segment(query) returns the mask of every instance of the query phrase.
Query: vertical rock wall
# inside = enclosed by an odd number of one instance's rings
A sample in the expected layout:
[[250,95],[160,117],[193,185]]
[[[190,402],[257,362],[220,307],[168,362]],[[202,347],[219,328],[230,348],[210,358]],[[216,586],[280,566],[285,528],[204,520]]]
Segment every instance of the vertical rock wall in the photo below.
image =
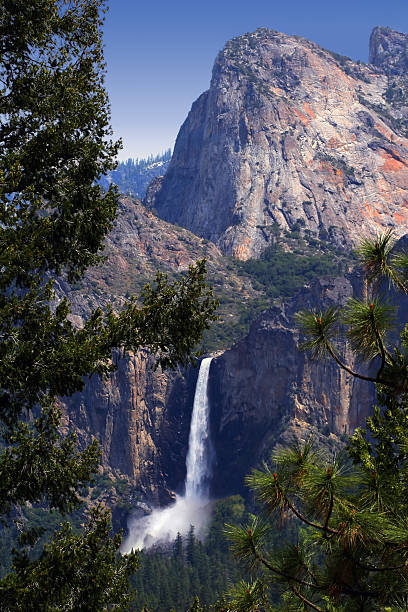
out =
[[[341,248],[355,244],[361,234],[370,234],[392,227],[399,233],[405,233],[408,221],[408,111],[406,91],[401,76],[408,48],[408,37],[385,28],[376,29],[371,39],[371,58],[374,65],[366,65],[327,51],[304,39],[262,28],[229,41],[217,57],[209,90],[197,99],[179,132],[170,166],[152,203],[162,218],[179,224],[216,243],[224,253],[243,259],[259,255],[270,243],[275,223],[284,229],[290,229],[299,221],[317,237],[328,237]],[[390,82],[390,71],[398,76]]]
[[[304,438],[312,434],[317,441],[336,448],[340,446],[342,434],[348,434],[365,421],[375,400],[374,385],[356,379],[341,370],[330,359],[325,362],[313,361],[298,349],[299,335],[294,318],[294,313],[304,308],[324,308],[342,303],[356,292],[350,279],[341,278],[332,280],[322,280],[305,289],[294,299],[266,311],[252,326],[248,335],[215,360],[211,373],[211,395],[212,421],[217,460],[214,495],[223,495],[240,489],[246,474],[264,459],[268,459],[271,451],[277,443],[290,441],[293,437]],[[359,368],[343,344],[339,348],[350,365]]]
[[118,361],[118,368],[107,380],[101,380],[95,376],[87,383],[83,392],[76,394],[64,401],[64,425],[67,429],[76,431],[82,447],[89,443],[94,437],[99,441],[101,452],[101,469],[114,476],[127,477],[137,494],[150,501],[161,504],[170,502],[172,490],[181,484],[184,480],[190,414],[195,383],[196,371],[193,367],[187,376],[183,371],[173,372],[153,369],[154,361],[147,353],[141,351]]

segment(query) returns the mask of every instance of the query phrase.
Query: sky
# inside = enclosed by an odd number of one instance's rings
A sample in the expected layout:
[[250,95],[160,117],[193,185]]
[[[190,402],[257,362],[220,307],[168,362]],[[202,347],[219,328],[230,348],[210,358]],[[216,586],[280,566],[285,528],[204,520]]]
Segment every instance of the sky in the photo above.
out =
[[119,159],[141,158],[156,154],[173,147],[178,131],[186,117],[194,100],[209,87],[212,67],[217,54],[229,39],[260,27],[267,27],[289,34],[296,34],[312,40],[323,47],[362,61],[367,61],[369,36],[374,26],[383,25],[408,33],[408,0],[324,0],[234,0],[177,1],[167,2],[160,0],[109,0],[109,10],[106,18],[104,38],[107,67],[107,87],[110,97],[114,136],[122,138],[123,144]]

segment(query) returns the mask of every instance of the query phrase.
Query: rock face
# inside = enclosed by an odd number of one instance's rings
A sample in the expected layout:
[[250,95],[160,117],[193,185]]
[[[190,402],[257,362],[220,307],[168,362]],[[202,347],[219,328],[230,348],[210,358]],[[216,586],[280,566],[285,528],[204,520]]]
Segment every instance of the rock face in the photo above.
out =
[[[122,360],[116,354],[118,369],[106,381],[95,377],[87,382],[83,392],[61,400],[65,431],[76,431],[81,447],[90,443],[93,438],[97,438],[102,452],[100,470],[115,478],[126,478],[132,487],[133,495],[157,504],[169,503],[173,490],[180,490],[184,480],[191,410],[198,370],[194,368],[173,372],[154,369],[154,359],[145,352],[141,351]],[[240,292],[239,280],[226,268],[221,254],[216,246],[195,236],[185,229],[173,226],[159,219],[138,201],[129,197],[123,197],[120,202],[117,220],[106,241],[106,263],[102,266],[90,269],[81,284],[70,286],[62,279],[56,280],[58,296],[68,295],[72,308],[71,320],[78,326],[83,325],[91,310],[99,306],[103,308],[109,302],[119,310],[131,293],[138,294],[145,283],[153,278],[156,269],[161,269],[171,276],[184,271],[198,259],[206,258],[214,284],[225,287],[230,283],[237,285],[236,292]]]
[[161,188],[163,183],[164,175],[154,178],[150,183],[147,189],[145,197],[143,202],[146,207],[150,209],[154,207],[155,199],[157,194]]
[[[248,335],[215,358],[210,370],[210,391],[213,435],[217,461],[213,489],[215,496],[242,490],[244,476],[267,455],[276,444],[293,436],[304,437],[310,433],[337,446],[341,436],[363,423],[373,403],[374,397],[372,386],[354,379],[338,369],[331,361],[324,363],[313,362],[297,348],[299,337],[293,315],[302,308],[322,308],[343,303],[350,296],[360,297],[362,279],[351,274],[332,280],[323,279],[303,288],[297,296],[284,302],[278,302],[253,323]],[[143,351],[118,361],[118,369],[106,381],[93,377],[86,385],[84,391],[62,401],[65,429],[77,432],[82,448],[96,436],[102,449],[101,471],[115,478],[126,478],[132,487],[132,504],[136,498],[161,505],[171,501],[173,491],[181,492],[184,480],[190,421],[198,369],[194,368],[172,372],[153,368],[154,359]],[[156,217],[132,198],[123,198],[115,227],[107,240],[107,260],[104,266],[89,271],[82,286],[69,289],[61,280],[60,291],[65,290],[73,305],[73,318],[80,326],[91,308],[111,301],[119,308],[128,292],[136,291],[157,266],[171,273],[179,272],[205,254],[216,281],[225,288],[228,282],[237,285],[235,301],[250,288],[242,286],[242,279],[236,278],[217,248],[184,229],[172,226]],[[400,314],[400,323],[407,320],[406,308]],[[406,237],[398,246],[407,249]],[[345,356],[352,365],[351,355]]]
[[[228,350],[216,356],[211,366],[209,383],[212,434],[217,462],[213,484],[213,495],[220,496],[242,490],[245,475],[263,459],[267,458],[272,448],[279,442],[312,434],[319,440],[338,446],[341,435],[364,423],[374,401],[374,386],[357,380],[343,372],[332,362],[313,362],[298,349],[299,335],[293,315],[302,308],[323,308],[344,303],[349,296],[358,296],[362,280],[352,275],[331,280],[320,280],[305,288],[291,300],[283,302],[264,312],[253,324],[248,335]],[[172,372],[153,369],[153,358],[142,351],[118,361],[118,370],[104,382],[94,376],[83,390],[64,402],[64,424],[67,430],[75,430],[83,447],[97,437],[101,447],[101,470],[115,477],[126,477],[133,488],[134,494],[147,502],[162,505],[170,502],[173,491],[182,492],[191,415],[198,369],[191,367],[183,371]],[[346,354],[346,359],[353,366],[351,355]]]
[[86,385],[83,393],[77,393],[64,402],[64,425],[67,430],[76,431],[82,447],[88,444],[96,437],[99,441],[101,452],[101,470],[114,477],[127,478],[137,496],[159,505],[168,503],[172,498],[172,490],[183,484],[185,469],[184,462],[187,450],[190,415],[197,373],[193,368],[189,374],[181,372],[165,372],[153,369],[154,359],[142,351],[118,361],[118,370],[104,382],[94,376]]
[[[357,297],[361,283],[351,277],[319,281],[301,291],[295,298],[265,312],[252,326],[249,335],[214,360],[210,374],[212,422],[217,461],[213,490],[215,495],[224,495],[241,489],[245,475],[262,460],[269,458],[270,451],[277,443],[313,435],[317,440],[337,446],[342,434],[349,433],[362,424],[372,408],[375,397],[374,385],[356,379],[338,368],[332,360],[325,362],[313,361],[298,349],[299,334],[293,315],[302,308],[311,309],[317,305],[322,309],[344,303],[347,298],[353,295]],[[340,349],[349,365],[361,371],[342,345]]]
[[[408,217],[408,116],[405,97],[400,92],[408,46],[406,36],[384,28],[375,28],[370,43],[371,65],[364,65],[325,50],[302,38],[262,29],[229,41],[217,57],[209,90],[202,94],[194,104],[179,133],[171,163],[152,204],[162,218],[179,224],[216,243],[224,253],[243,259],[259,255],[269,243],[273,224],[289,230],[299,221],[316,236],[328,237],[339,246],[349,248],[362,233],[371,234],[390,227],[405,234]],[[396,75],[390,83],[390,73]]]
[[371,35],[369,46],[369,62],[383,70],[386,74],[395,75],[406,76],[408,65],[408,34],[400,33],[385,27],[375,27]]
[[113,229],[105,241],[106,264],[88,270],[83,283],[71,286],[59,278],[57,287],[61,295],[67,295],[71,301],[74,320],[81,326],[82,319],[88,315],[93,308],[105,306],[109,302],[116,308],[120,308],[130,294],[139,294],[145,283],[152,280],[157,269],[172,275],[185,271],[199,259],[207,258],[209,271],[224,267],[220,265],[221,253],[215,245],[201,239],[185,229],[173,226],[159,219],[137,200],[131,197],[122,197],[119,204],[118,213]]

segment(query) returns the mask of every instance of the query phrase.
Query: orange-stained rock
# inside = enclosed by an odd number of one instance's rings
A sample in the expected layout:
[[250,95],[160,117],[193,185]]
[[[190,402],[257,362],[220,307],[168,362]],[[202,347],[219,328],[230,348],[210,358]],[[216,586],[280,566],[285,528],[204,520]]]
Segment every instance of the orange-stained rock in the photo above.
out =
[[[87,381],[83,392],[61,400],[63,432],[76,431],[81,448],[96,438],[100,443],[101,453],[100,472],[115,477],[126,478],[131,486],[132,502],[138,497],[157,504],[167,504],[172,498],[172,489],[181,489],[185,475],[185,461],[197,370],[191,367],[188,371],[163,371],[154,368],[154,360],[144,350],[120,360],[116,353],[114,358],[118,365],[117,370],[104,381],[95,376]],[[60,278],[57,282],[58,296],[68,295],[72,308],[71,321],[80,328],[93,309],[99,306],[103,308],[110,302],[118,311],[132,293],[138,295],[145,282],[153,280],[157,268],[171,275],[182,272],[199,259],[206,258],[208,269],[215,287],[233,286],[237,299],[254,296],[252,287],[243,287],[243,280],[232,271],[216,246],[183,228],[174,226],[160,219],[133,197],[122,197],[114,227],[106,240],[106,262],[102,265],[88,270],[82,282],[71,287]]]
[[[244,259],[259,255],[270,243],[269,232],[264,228],[277,222],[283,229],[291,229],[300,218],[315,236],[328,234],[338,247],[349,249],[361,236],[392,228],[400,235],[407,229],[399,224],[399,210],[408,197],[408,88],[406,59],[408,47],[408,37],[385,28],[375,28],[370,41],[371,65],[357,63],[332,53],[303,38],[261,28],[227,42],[215,61],[210,88],[195,102],[179,133],[171,163],[154,198],[154,206],[164,219],[175,222],[216,243],[223,252]],[[364,202],[376,201],[374,214],[368,214]]]

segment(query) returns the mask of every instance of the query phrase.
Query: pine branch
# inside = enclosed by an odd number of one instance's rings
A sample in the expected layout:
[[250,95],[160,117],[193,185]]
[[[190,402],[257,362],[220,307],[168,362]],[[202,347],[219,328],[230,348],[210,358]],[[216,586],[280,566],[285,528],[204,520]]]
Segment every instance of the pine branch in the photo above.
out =
[[386,353],[387,351],[389,358],[390,356],[384,345],[378,329],[375,323],[373,309],[371,309],[371,315],[372,323],[381,357],[381,365],[377,374],[377,378],[379,379],[381,375],[385,365],[386,361]]
[[408,294],[408,288],[406,284],[402,282],[402,281],[394,271],[393,269],[388,266],[387,267],[387,274],[397,288],[401,290],[403,293]]
[[338,314],[338,309],[334,308],[329,308],[325,313],[321,312],[311,312],[304,310],[296,313],[295,317],[302,330],[310,339],[300,344],[300,349],[306,351],[310,351],[313,358],[319,358],[324,357],[328,353],[340,367],[354,377],[365,381],[384,384],[390,384],[377,377],[372,377],[361,374],[353,370],[341,360],[335,351],[330,341],[337,334]]
[[343,587],[342,592],[349,595],[361,597],[372,598],[378,597],[382,594],[381,593],[380,591],[370,591],[358,590],[354,589],[349,585],[348,584],[343,582],[342,585]]
[[317,612],[326,612],[321,608],[319,607],[315,604],[302,595],[294,586],[290,586],[293,593],[307,605]]
[[330,498],[329,508],[328,509],[325,521],[323,528],[326,533],[326,529],[327,531],[329,521],[333,510],[334,502],[334,498],[333,491],[331,491]]
[[253,542],[252,538],[250,539],[252,552],[256,559],[270,571],[278,575],[287,580],[294,581],[303,586],[310,588],[319,588],[314,585],[289,574],[278,569],[270,564],[257,550]]
[[328,532],[334,535],[339,534],[339,531],[332,528],[315,523],[311,521],[301,514],[299,510],[293,505],[287,497],[287,496],[283,494],[279,484],[277,481],[276,486],[278,487],[284,501],[287,506],[301,521],[310,526],[318,529],[322,531]]
[[328,342],[327,348],[330,354],[339,366],[354,377],[363,380],[371,382],[378,383],[386,385],[391,385],[385,381],[378,378],[378,376],[374,378],[374,377],[367,376],[354,371],[348,366],[343,362],[341,360],[334,351],[331,345]]
[[367,571],[378,572],[395,571],[401,569],[407,568],[407,563],[404,563],[396,566],[382,567],[368,566],[361,563],[356,559],[349,555],[347,555],[349,559],[359,567]]

